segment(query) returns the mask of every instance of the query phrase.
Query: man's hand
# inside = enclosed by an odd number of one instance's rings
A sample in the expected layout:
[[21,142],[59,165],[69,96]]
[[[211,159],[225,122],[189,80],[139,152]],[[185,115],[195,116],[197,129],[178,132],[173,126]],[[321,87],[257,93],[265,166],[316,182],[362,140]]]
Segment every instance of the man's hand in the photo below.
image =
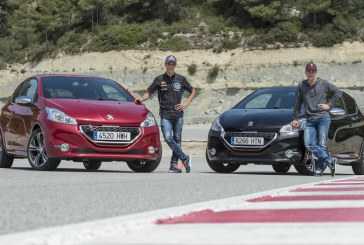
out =
[[182,112],[186,110],[189,105],[189,103],[180,103],[182,104],[177,104],[175,108],[176,110]]
[[297,128],[296,129],[300,127],[300,122],[297,120],[293,120],[291,124],[293,128]]
[[320,110],[325,111],[329,111],[330,109],[330,105],[326,104],[319,104],[319,106]]

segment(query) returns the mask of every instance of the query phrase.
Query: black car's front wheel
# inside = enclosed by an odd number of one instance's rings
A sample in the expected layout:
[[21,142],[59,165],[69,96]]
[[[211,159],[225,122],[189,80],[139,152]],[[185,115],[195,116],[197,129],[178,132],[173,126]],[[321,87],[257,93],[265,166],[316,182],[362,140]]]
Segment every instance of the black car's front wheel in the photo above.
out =
[[83,164],[86,170],[93,171],[97,170],[101,167],[102,163],[101,161],[93,160],[86,160],[88,161],[84,161]]
[[60,160],[58,159],[48,157],[45,147],[44,140],[44,136],[41,130],[37,129],[33,131],[33,132],[28,143],[27,150],[28,161],[32,167],[33,168],[37,170],[47,171],[56,169],[60,163]]
[[208,156],[208,154],[206,151],[206,159],[208,164],[211,169],[218,173],[232,173],[236,171],[240,166],[239,164],[225,163],[221,161],[211,161]]
[[274,171],[277,173],[283,174],[288,173],[289,170],[291,166],[291,164],[287,163],[280,163],[272,165]]

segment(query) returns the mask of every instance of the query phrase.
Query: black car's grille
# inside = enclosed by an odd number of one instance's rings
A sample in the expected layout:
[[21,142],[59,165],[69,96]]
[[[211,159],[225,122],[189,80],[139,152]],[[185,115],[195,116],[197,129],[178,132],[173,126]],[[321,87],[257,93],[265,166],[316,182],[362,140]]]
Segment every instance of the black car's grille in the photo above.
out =
[[225,132],[224,136],[223,136],[225,141],[232,147],[251,147],[242,145],[240,146],[235,146],[231,144],[232,140],[232,137],[260,137],[264,138],[264,145],[262,146],[256,146],[256,148],[263,148],[267,146],[273,142],[277,135],[277,133],[273,132]]
[[[87,136],[87,138],[93,142],[103,144],[118,144],[127,145],[132,143],[137,139],[140,134],[141,133],[140,128],[134,127],[129,127],[109,126],[97,126],[85,125],[81,125],[80,128],[82,133]],[[114,132],[128,132],[132,135],[130,141],[99,141],[95,140],[94,135],[95,131]]]

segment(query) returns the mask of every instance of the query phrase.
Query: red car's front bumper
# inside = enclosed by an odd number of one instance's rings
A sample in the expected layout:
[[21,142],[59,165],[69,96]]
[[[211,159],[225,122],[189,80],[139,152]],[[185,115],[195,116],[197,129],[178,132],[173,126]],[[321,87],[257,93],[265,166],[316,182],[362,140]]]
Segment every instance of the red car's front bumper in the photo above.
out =
[[[161,155],[161,146],[159,130],[157,126],[146,128],[141,128],[141,133],[134,142],[127,146],[119,145],[102,145],[94,143],[83,134],[78,126],[74,125],[68,125],[56,123],[50,121],[46,121],[46,125],[41,125],[45,136],[46,149],[49,157],[71,160],[81,161],[85,159],[99,159],[104,161],[123,160],[157,160]],[[69,144],[69,151],[61,151],[61,144]],[[154,146],[155,152],[150,154],[149,148]]]

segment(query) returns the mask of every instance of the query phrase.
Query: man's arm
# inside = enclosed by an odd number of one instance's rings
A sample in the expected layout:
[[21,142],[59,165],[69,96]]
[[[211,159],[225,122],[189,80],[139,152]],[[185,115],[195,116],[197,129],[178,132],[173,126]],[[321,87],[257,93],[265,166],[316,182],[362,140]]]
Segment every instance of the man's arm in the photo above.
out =
[[176,108],[179,111],[183,111],[187,109],[192,102],[192,101],[196,94],[196,89],[194,88],[193,87],[189,97],[182,103],[177,105]]
[[327,82],[328,90],[331,96],[329,99],[329,103],[330,109],[335,105],[337,98],[338,100],[341,96],[342,98],[342,93],[334,84]]
[[159,85],[159,83],[157,79],[155,79],[152,84],[148,87],[146,91],[142,97],[136,98],[136,102],[137,102],[141,103],[144,102],[150,98],[152,94],[156,91]]
[[301,111],[303,101],[303,97],[301,87],[301,85],[300,84],[297,88],[296,95],[296,99],[294,107],[293,118],[294,120],[298,120],[299,119],[299,115]]
[[181,111],[182,111],[186,110],[188,106],[192,103],[192,101],[196,94],[196,89],[192,87],[190,83],[184,78],[182,85],[183,89],[188,91],[189,93],[190,91],[190,96],[182,103],[176,106],[176,110]]

